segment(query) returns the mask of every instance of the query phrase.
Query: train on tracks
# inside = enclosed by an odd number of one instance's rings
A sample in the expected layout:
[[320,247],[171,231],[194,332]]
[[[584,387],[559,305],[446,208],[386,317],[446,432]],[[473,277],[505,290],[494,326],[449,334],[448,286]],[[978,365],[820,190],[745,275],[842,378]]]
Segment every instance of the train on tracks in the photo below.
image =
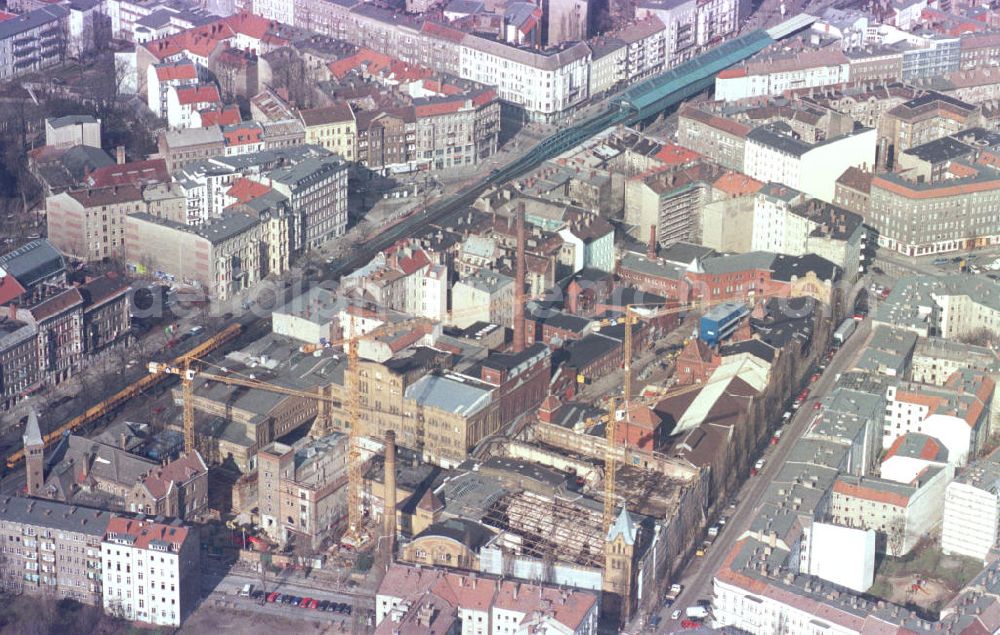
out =
[[[160,374],[146,374],[131,384],[104,400],[86,410],[57,428],[44,435],[43,439],[46,447],[56,442],[65,435],[81,427],[89,424],[113,412],[130,399],[154,387],[165,380],[170,375]],[[237,337],[243,331],[243,326],[235,322],[194,347],[189,351],[174,359],[174,364],[178,365],[182,363],[185,357],[202,357]],[[12,470],[24,457],[24,449],[21,448],[9,455],[6,460],[6,467]]]

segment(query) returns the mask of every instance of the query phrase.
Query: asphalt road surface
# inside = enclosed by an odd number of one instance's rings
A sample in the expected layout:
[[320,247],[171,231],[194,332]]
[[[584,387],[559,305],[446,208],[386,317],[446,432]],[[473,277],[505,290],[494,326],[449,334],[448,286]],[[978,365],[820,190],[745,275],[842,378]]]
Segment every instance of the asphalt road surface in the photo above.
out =
[[682,620],[685,608],[711,598],[714,575],[735,543],[749,527],[760,506],[763,495],[778,473],[796,439],[800,438],[815,413],[814,406],[816,401],[823,398],[834,386],[837,374],[852,365],[870,335],[872,322],[866,319],[859,326],[856,332],[837,353],[820,378],[810,386],[810,397],[795,413],[790,423],[785,426],[782,438],[776,446],[769,446],[764,455],[768,461],[761,473],[747,479],[735,495],[736,507],[714,543],[703,557],[694,558],[680,581],[685,587],[671,608],[660,610],[661,619],[660,632],[681,632],[680,621],[670,620],[671,611],[680,609]]

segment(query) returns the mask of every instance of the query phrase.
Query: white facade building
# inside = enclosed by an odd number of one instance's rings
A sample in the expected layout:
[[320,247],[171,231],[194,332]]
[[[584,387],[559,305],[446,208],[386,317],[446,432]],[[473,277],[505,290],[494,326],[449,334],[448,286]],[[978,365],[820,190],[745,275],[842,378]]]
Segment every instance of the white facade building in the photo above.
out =
[[808,573],[859,592],[865,592],[873,585],[876,553],[876,535],[873,529],[859,529],[818,522],[814,522],[809,529],[807,544],[808,553],[806,569]]
[[848,82],[850,78],[850,66],[848,60],[841,49],[828,47],[823,49],[784,52],[777,54],[769,50],[762,52],[743,65],[720,72],[715,80],[715,99],[725,101],[736,101],[755,97],[778,96],[789,90],[834,85]]
[[178,627],[194,606],[201,592],[199,562],[200,545],[196,529],[178,524],[164,524],[120,517],[110,520],[101,545],[102,562],[103,604],[105,612],[124,619],[157,625]]
[[744,163],[746,174],[762,182],[775,182],[791,187],[809,196],[827,202],[833,202],[837,179],[850,167],[864,168],[874,165],[877,135],[875,129],[865,129],[815,144],[810,144],[794,137],[779,126],[764,125],[753,130],[747,135],[744,151]]
[[941,542],[943,553],[961,555],[986,560],[990,551],[996,546],[1000,528],[1000,454],[994,453],[972,465],[950,484],[946,490]]
[[590,49],[581,42],[557,53],[546,55],[469,35],[460,43],[460,77],[495,87],[499,98],[522,106],[532,119],[546,121],[558,118],[566,111],[586,100],[589,94]]

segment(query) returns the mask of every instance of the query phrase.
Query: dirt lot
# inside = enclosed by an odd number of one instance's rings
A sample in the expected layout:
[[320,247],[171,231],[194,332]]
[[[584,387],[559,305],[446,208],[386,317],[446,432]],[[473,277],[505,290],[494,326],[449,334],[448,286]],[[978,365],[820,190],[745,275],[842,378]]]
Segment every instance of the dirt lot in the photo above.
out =
[[327,633],[332,634],[345,632],[337,626],[307,619],[289,619],[257,612],[239,611],[221,607],[212,599],[206,599],[196,611],[185,622],[179,633],[202,634],[210,633],[214,635],[229,633],[244,635],[284,633],[293,633],[300,635]]

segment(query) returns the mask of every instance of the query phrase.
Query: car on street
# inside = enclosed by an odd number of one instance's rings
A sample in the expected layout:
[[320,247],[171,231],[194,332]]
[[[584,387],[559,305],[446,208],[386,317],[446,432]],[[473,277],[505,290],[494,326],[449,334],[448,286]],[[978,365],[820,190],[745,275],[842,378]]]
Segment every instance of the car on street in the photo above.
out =
[[692,629],[699,628],[702,624],[698,621],[689,619],[685,619],[681,621],[681,627],[685,629]]
[[813,408],[814,410],[818,410],[821,408],[822,404],[820,401],[816,401],[814,404]]
[[298,596],[292,596],[290,601],[290,605],[293,606],[297,607],[301,604],[302,598]]
[[751,476],[756,476],[764,467],[766,463],[766,459],[760,458],[755,464],[751,471]]
[[309,608],[310,603],[311,605],[312,599],[307,597],[303,598],[299,604],[300,608]]
[[681,610],[679,609],[674,609],[671,614],[671,618],[672,620],[676,620],[680,618],[681,614]]
[[267,602],[269,603],[273,603],[277,601],[281,596],[281,594],[277,592],[273,592],[267,596]]
[[329,606],[330,602],[326,600],[321,600],[323,601],[319,601],[316,608],[321,611],[326,611]]
[[655,614],[651,617],[650,621],[650,625],[655,628],[659,626],[662,620],[662,619],[659,614]]

